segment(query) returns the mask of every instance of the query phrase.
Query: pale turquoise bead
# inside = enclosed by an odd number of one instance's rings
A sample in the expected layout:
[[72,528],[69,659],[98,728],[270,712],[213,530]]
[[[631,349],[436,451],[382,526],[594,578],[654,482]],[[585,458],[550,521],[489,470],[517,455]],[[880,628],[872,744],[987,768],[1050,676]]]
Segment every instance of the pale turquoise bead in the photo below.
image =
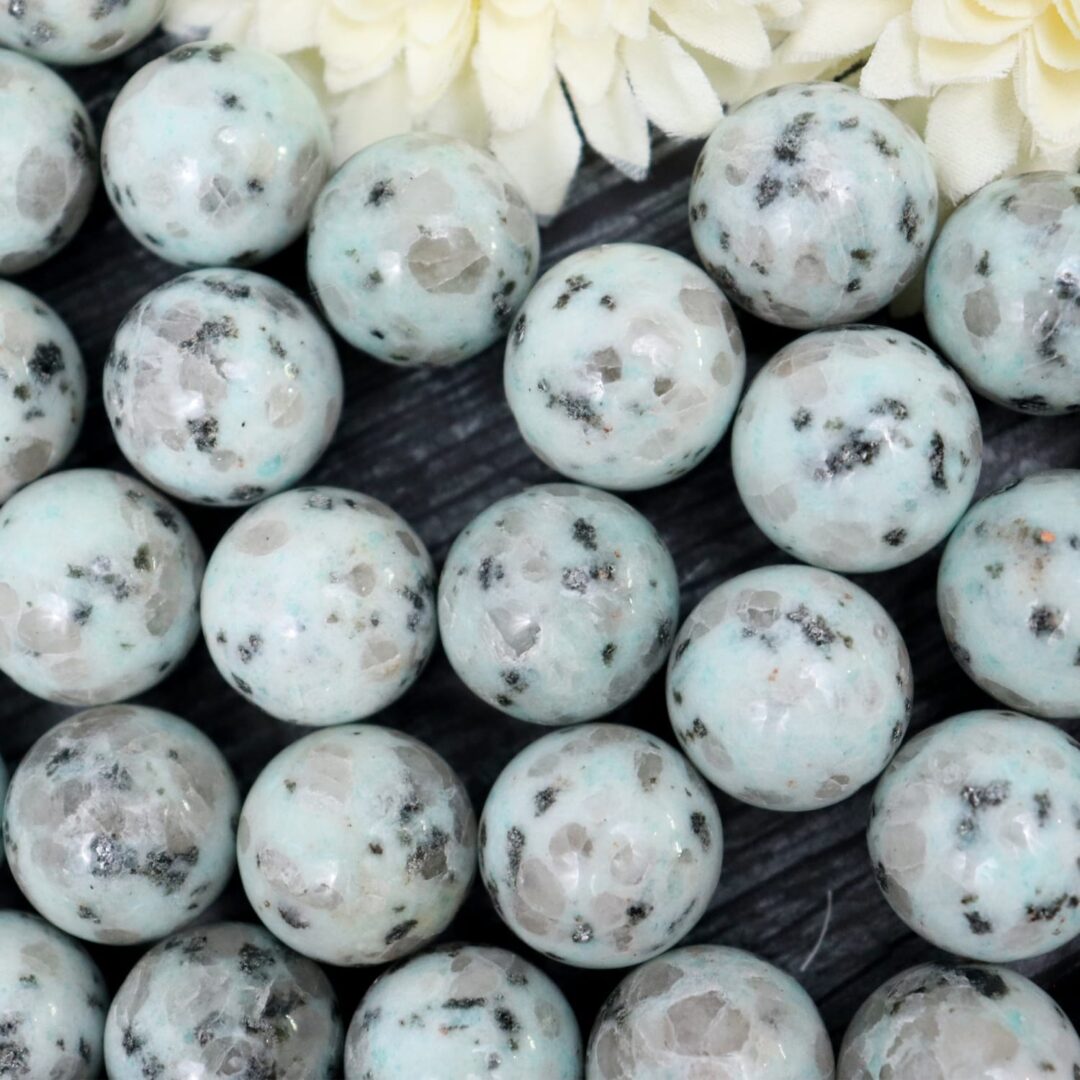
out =
[[1080,844],[1075,815],[1080,802],[1080,747],[1065,732],[1047,723],[1005,711],[981,710],[954,717],[922,732],[903,746],[879,783],[872,802],[867,842],[878,881],[893,910],[915,931],[940,948],[978,960],[1009,961],[1036,956],[1067,944],[1080,930],[1080,893],[1076,881]]
[[573,1012],[559,988],[539,969],[507,950],[484,946],[450,945],[418,956],[382,975],[363,998],[348,1029],[345,1052],[345,1080],[503,1080],[580,1080],[582,1067],[581,1037]]
[[833,1080],[833,1052],[826,1029],[811,998],[794,978],[758,957],[738,949],[709,945],[676,949],[636,969],[617,986],[602,1009],[590,1036],[586,1062],[586,1080],[694,1080],[715,1076],[751,1080]]
[[82,425],[86,395],[86,374],[80,350],[66,325],[46,303],[13,283],[0,281],[0,504],[21,487],[61,464],[72,448]]
[[880,571],[912,561],[945,538],[968,506],[978,480],[982,455],[981,427],[973,399],[958,375],[920,342],[904,333],[881,327],[853,326],[805,335],[779,351],[752,381],[733,424],[732,453],[735,481],[746,508],[757,525],[776,545],[806,562],[843,572]]
[[951,1080],[974,1076],[984,1080],[1014,1080],[1031,1077],[1080,1075],[1080,1038],[1062,1010],[1034,982],[1007,968],[994,966],[925,964],[902,971],[875,990],[859,1009],[845,1035],[838,1063],[837,1080],[887,1080],[904,1077]]
[[165,0],[12,0],[0,9],[0,44],[26,52],[45,62],[56,65],[83,65],[99,63],[129,50],[149,35],[159,22],[165,7]]
[[185,44],[142,68],[121,90],[109,114],[102,140],[102,169],[106,190],[119,217],[134,237],[163,259],[186,266],[248,265],[266,259],[291,243],[305,230],[314,200],[325,180],[330,164],[330,134],[326,118],[312,90],[278,57],[258,50],[222,44]]
[[348,159],[326,186],[315,205],[308,244],[308,271],[311,285],[333,327],[350,343],[379,360],[402,365],[446,365],[473,357],[503,336],[536,277],[539,261],[539,239],[536,220],[516,182],[494,158],[463,141],[429,133],[412,133],[379,141]]
[[776,810],[807,810],[838,803],[878,775],[889,761],[907,729],[912,699],[912,672],[907,650],[894,622],[872,596],[848,580],[826,571],[795,564],[760,568],[730,579],[709,593],[687,619],[675,640],[668,668],[667,701],[673,729],[687,755],[711,782],[742,801]]
[[309,470],[328,445],[340,416],[343,392],[342,375],[334,342],[313,313],[295,294],[268,277],[243,269],[191,271],[159,287],[142,299],[122,321],[104,369],[104,401],[117,442],[132,465],[157,486],[176,497],[196,502],[241,505],[293,485]]
[[504,376],[507,399],[526,443],[550,466],[573,479],[610,489],[638,489],[662,484],[689,471],[711,451],[727,429],[742,389],[746,356],[734,312],[721,291],[700,268],[672,252],[640,244],[612,244],[582,250],[560,261],[536,284],[514,324],[507,343]]
[[1080,470],[1053,470],[1031,475],[979,501],[962,519],[944,552],[938,574],[937,601],[946,637],[959,664],[982,689],[1008,706],[1051,719],[1080,716]]
[[0,200],[0,275],[16,274],[36,266],[53,256],[70,241],[86,218],[97,183],[97,143],[87,111],[66,82],[41,63],[17,53],[0,48]]
[[291,951],[260,927],[238,923],[219,923],[188,930],[165,940],[144,954],[125,979],[110,1007],[105,1030],[105,1062],[110,1080],[147,1080],[150,1076],[175,1080],[206,1080],[211,1077],[335,1079],[340,1076],[342,1029],[332,985],[317,965]]
[[313,959],[346,966],[383,963],[413,952],[444,931],[468,895],[476,864],[476,823],[467,792],[449,765],[426,745],[403,733],[372,725],[355,725],[316,732],[281,751],[260,774],[245,802],[238,832],[238,861],[242,882],[253,909],[278,939]]
[[978,392],[1005,406],[1027,413],[1062,413],[1080,410],[1080,176],[1047,171],[996,180],[970,197],[946,220],[927,265],[924,311],[929,328],[943,352]]
[[668,652],[678,616],[678,579],[671,556],[656,530],[642,515],[618,498],[595,489],[567,484],[536,486],[493,503],[462,531],[449,551],[440,582],[439,609],[443,646],[453,667],[470,689],[485,701],[518,718],[542,724],[566,724],[605,715],[634,696],[662,664]]
[[428,660],[436,637],[434,566],[420,538],[400,516],[384,504],[365,495],[334,487],[311,487],[280,493],[246,512],[222,538],[209,561],[202,593],[202,625],[211,657],[225,679],[259,707],[281,719],[312,725],[336,724],[367,717],[395,701],[413,684]]
[[0,911],[0,1069],[5,1076],[74,1080],[96,1080],[102,1072],[102,1042],[107,1003],[107,988],[97,967],[83,949],[65,935],[35,916],[15,911]]
[[36,909],[58,927],[78,937],[103,944],[130,944],[162,938],[198,916],[221,894],[232,872],[239,796],[234,776],[218,748],[199,729],[169,713],[143,706],[118,705],[81,712],[50,729],[26,754],[11,779],[4,836],[9,863],[17,884]]
[[931,156],[917,134],[885,106],[842,84],[788,84],[756,96],[723,120],[706,143],[696,167],[690,190],[690,230],[700,258],[731,300],[765,320],[785,326],[806,329],[855,321],[886,305],[916,275],[929,248],[937,222],[938,192]]
[[618,968],[643,962],[668,949],[692,929],[705,910],[719,882],[723,845],[720,816],[708,786],[684,757],[653,736],[633,728],[609,724],[590,724],[551,733],[532,743],[511,760],[494,783],[483,811],[480,830],[480,873],[497,911],[515,934],[533,948],[563,962],[586,968]]
[[76,705],[106,704],[139,694],[160,682],[186,655],[198,633],[198,597],[204,562],[201,546],[187,521],[171,504],[138,479],[107,470],[79,468],[43,477],[16,494],[5,504],[0,535],[0,669],[24,689],[49,700]]

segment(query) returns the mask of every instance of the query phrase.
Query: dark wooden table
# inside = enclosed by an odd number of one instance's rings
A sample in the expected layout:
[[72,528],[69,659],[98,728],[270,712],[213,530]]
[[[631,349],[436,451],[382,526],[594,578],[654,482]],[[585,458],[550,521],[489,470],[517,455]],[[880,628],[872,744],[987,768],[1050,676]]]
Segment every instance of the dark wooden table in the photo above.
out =
[[[838,805],[809,813],[785,814],[755,809],[720,794],[726,847],[721,885],[706,915],[685,943],[722,943],[752,950],[795,975],[815,998],[837,1043],[857,1006],[879,983],[904,967],[942,955],[906,929],[879,894],[863,843],[870,789]],[[453,369],[408,372],[380,364],[339,343],[345,372],[346,406],[337,436],[308,481],[346,486],[381,498],[413,523],[440,566],[457,531],[494,499],[554,476],[521,441],[502,393],[501,346]],[[130,239],[100,191],[88,221],[74,242],[51,262],[19,279],[65,317],[83,350],[91,382],[85,428],[68,464],[130,470],[112,439],[101,400],[101,371],[111,337],[124,314],[146,291],[179,273]],[[787,560],[753,525],[734,490],[727,438],[695,471],[672,485],[628,497],[664,535],[680,572],[683,617],[718,582],[754,567]],[[604,241],[644,241],[693,257],[686,216],[688,181],[700,145],[657,140],[652,173],[646,183],[631,183],[600,160],[587,160],[561,216],[543,231],[544,267],[577,249]],[[507,718],[471,696],[439,650],[412,691],[376,719],[428,741],[459,771],[479,811],[494,779],[511,756],[546,729]],[[913,731],[958,712],[993,704],[962,673],[950,656],[936,615],[934,588],[939,549],[905,567],[856,579],[888,608],[908,643],[916,676]],[[142,700],[191,720],[218,741],[246,791],[270,756],[309,730],[273,720],[259,712],[221,679],[200,640],[181,668]],[[986,445],[979,495],[1041,468],[1080,466],[1080,424],[1075,417],[1029,419],[979,400]],[[570,997],[586,1036],[601,1002],[621,976],[618,972],[591,972],[565,967],[532,954],[504,928],[479,884],[445,937],[518,949],[549,972]],[[0,675],[0,753],[11,769],[36,738],[72,710],[34,699]],[[130,75],[167,46],[161,37],[113,63],[69,75],[100,130],[113,97]],[[1046,987],[1080,1027],[1080,945],[1014,966]],[[638,698],[611,716],[672,741],[659,674]],[[741,315],[753,372],[791,336]],[[308,297],[301,243],[259,268]],[[331,969],[346,1019],[377,971]],[[185,507],[208,553],[237,513]],[[114,990],[140,954],[140,948],[92,948]],[[236,876],[206,919],[254,919]],[[0,869],[0,907],[27,907],[6,866]],[[915,319],[902,328],[925,339],[925,327]],[[1080,721],[1062,725],[1080,736]]]

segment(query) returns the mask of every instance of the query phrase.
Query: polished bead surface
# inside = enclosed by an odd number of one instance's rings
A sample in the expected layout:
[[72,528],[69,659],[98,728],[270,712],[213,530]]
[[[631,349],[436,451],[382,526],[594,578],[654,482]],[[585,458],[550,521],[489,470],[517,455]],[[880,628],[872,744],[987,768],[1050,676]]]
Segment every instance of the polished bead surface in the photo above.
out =
[[0,1075],[62,1080],[96,1080],[102,1072],[102,1042],[107,1003],[107,988],[97,967],[83,949],[64,934],[35,916],[16,911],[0,911]]
[[573,1012],[559,988],[541,970],[509,951],[486,946],[450,945],[417,956],[379,977],[362,1000],[346,1034],[345,1080],[492,1080],[580,1080],[582,1064],[581,1038]]
[[463,141],[429,133],[412,133],[382,140],[363,149],[344,164],[319,195],[312,218],[307,257],[310,282],[331,324],[347,341],[377,359],[399,365],[447,365],[473,357],[504,335],[536,276],[539,262],[539,238],[536,220],[516,182],[493,157]]
[[47,304],[13,283],[0,281],[0,504],[26,484],[58,466],[69,453],[79,433],[84,415],[87,379],[81,353],[67,326]]
[[64,80],[42,64],[18,53],[0,49],[0,196],[0,275],[16,274],[36,266],[53,256],[71,240],[87,216],[98,179],[96,138],[86,108]]
[[58,927],[78,937],[104,944],[132,944],[161,938],[195,918],[219,896],[233,871],[239,795],[231,770],[215,744],[193,725],[168,713],[144,706],[112,705],[81,712],[50,729],[28,752],[12,776],[4,835],[8,860],[17,884],[36,909]]
[[280,719],[311,725],[335,724],[366,717],[393,702],[415,681],[431,653],[436,635],[434,567],[421,539],[397,513],[374,498],[336,487],[312,487],[280,493],[248,511],[226,533],[210,558],[202,594],[202,623],[210,654],[223,677],[256,705]]
[[586,1080],[698,1080],[712,1076],[751,1080],[833,1080],[833,1053],[826,1029],[811,998],[795,979],[762,959],[738,949],[709,945],[676,949],[636,969],[617,986],[602,1009],[591,1034],[586,1057]]
[[4,528],[0,530],[0,669],[25,690],[52,701],[76,705],[102,704],[134,696],[159,683],[184,658],[198,633],[198,593],[204,565],[202,549],[188,522],[171,504],[138,479],[107,470],[79,468],[43,477],[13,496],[4,507]]
[[719,881],[723,846],[720,816],[709,788],[685,758],[653,735],[621,725],[590,724],[551,733],[525,747],[503,770],[489,794],[480,823],[480,865],[482,878],[501,917],[522,940],[545,955],[582,968],[609,968],[635,965],[664,951],[689,932],[705,910]]
[[758,527],[778,546],[806,562],[843,572],[881,571],[910,562],[943,540],[969,505],[978,479],[982,455],[981,424],[970,394],[958,375],[920,342],[901,332],[881,327],[855,326],[804,335],[776,353],[752,382],[733,424],[732,454],[735,480],[742,500]]
[[889,1080],[893,1078],[940,1078],[944,1080],[978,1077],[982,1080],[1017,1080],[1030,1077],[1080,1075],[1080,1039],[1063,1012],[1046,993],[1024,976],[1003,966],[923,964],[906,970],[884,983],[861,1005],[845,1035],[838,1063],[837,1080]]
[[763,319],[784,326],[807,329],[855,321],[886,305],[916,275],[928,250],[937,222],[938,190],[930,154],[919,136],[887,107],[840,83],[782,85],[751,99],[722,121],[703,148],[690,188],[690,230],[700,258],[731,300]]
[[260,927],[238,923],[219,923],[186,930],[156,945],[137,961],[110,1006],[105,1031],[105,1060],[110,1080],[146,1080],[150,1077],[190,1080],[230,1077],[329,1080],[340,1076],[342,1028],[331,983],[317,965],[291,951]]
[[745,371],[745,351],[733,310],[721,291],[700,268],[670,251],[639,244],[610,244],[579,251],[556,264],[533,288],[508,337],[504,374],[506,396],[524,439],[541,459],[570,478],[610,489],[641,489],[661,484],[687,473],[711,451],[728,427],[742,388]]
[[1080,930],[1080,894],[1076,882],[1080,835],[1076,827],[1076,809],[1080,804],[1080,748],[1064,731],[1044,722],[1005,711],[981,710],[951,718],[924,731],[904,745],[880,781],[873,798],[867,840],[877,879],[888,902],[911,928],[938,947],[978,960],[1009,961],[1035,956],[1067,944]]
[[676,637],[668,667],[667,698],[672,727],[685,752],[706,778],[729,794],[751,804],[775,810],[808,810],[842,801],[879,774],[891,758],[907,728],[912,701],[912,671],[907,649],[892,619],[871,595],[851,582],[830,572],[796,564],[759,568],[731,579],[710,592],[691,614]]
[[977,502],[960,522],[943,555],[938,574],[938,606],[947,639],[960,665],[983,690],[1010,707],[1048,718],[1080,717],[1080,526],[1080,470],[1053,470],[1031,475]]
[[940,348],[976,391],[1007,407],[1026,413],[1062,413],[1080,410],[1080,176],[1046,170],[997,180],[969,197],[945,222],[927,265],[924,312],[929,327]]
[[0,45],[26,52],[47,63],[57,65],[83,65],[100,63],[129,50],[149,35],[160,20],[165,7],[165,0],[13,0],[0,8]]
[[325,962],[348,966],[383,963],[415,951],[445,929],[466,898],[475,873],[477,824],[466,790],[449,765],[426,745],[403,733],[372,725],[352,725],[312,733],[279,753],[263,770],[245,801],[238,832],[238,862],[243,885],[253,909],[276,936],[303,954]]
[[456,539],[446,559],[438,592],[443,647],[458,675],[481,699],[518,718],[544,724],[566,724],[605,715],[634,696],[665,660],[676,625],[679,598],[677,574],[670,554],[656,530],[642,515],[618,498],[595,489],[569,484],[546,484],[501,499],[480,514]]
[[305,229],[315,199],[327,176],[330,160],[330,134],[326,118],[311,89],[280,58],[254,49],[198,43],[183,45],[143,67],[122,89],[109,114],[102,140],[102,170],[106,189],[119,218],[136,238],[161,258],[185,266],[249,265],[268,258],[296,239]]
[[180,499],[240,506],[293,485],[309,470],[328,445],[342,410],[343,378],[333,340],[312,312],[296,295],[270,278],[243,269],[191,271],[152,291],[133,308],[118,329],[103,373],[105,406],[119,446],[133,466],[157,486]]

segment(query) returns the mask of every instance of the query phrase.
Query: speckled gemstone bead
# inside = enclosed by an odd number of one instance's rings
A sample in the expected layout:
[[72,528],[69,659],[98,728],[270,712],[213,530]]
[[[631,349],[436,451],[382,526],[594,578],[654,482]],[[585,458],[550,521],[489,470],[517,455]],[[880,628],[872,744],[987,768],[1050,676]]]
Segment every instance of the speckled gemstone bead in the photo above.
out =
[[256,705],[280,719],[315,725],[341,723],[369,716],[393,702],[415,681],[431,653],[436,635],[434,567],[421,539],[398,514],[374,498],[332,486],[286,491],[249,510],[225,534],[209,561],[202,593],[202,625],[211,656],[224,678]]
[[742,388],[746,356],[733,309],[721,292],[698,267],[674,253],[641,244],[612,244],[587,249],[561,260],[533,288],[509,335],[504,372],[507,398],[524,439],[543,461],[574,479],[613,489],[646,488],[672,480],[695,466],[713,449],[729,424]]
[[1076,809],[1080,804],[1080,746],[1059,728],[1015,713],[985,710],[958,715],[919,734],[901,749],[874,791],[868,835],[869,850],[879,884],[893,909],[913,930],[943,949],[979,960],[1012,961],[1041,954],[1068,943],[1080,930],[1080,893],[1076,881],[1080,834],[1076,826]]
[[120,219],[138,240],[163,259],[186,266],[248,265],[266,259],[296,239],[305,229],[314,200],[325,180],[330,162],[330,136],[326,119],[311,89],[280,58],[257,50],[222,44],[187,44],[146,65],[121,90],[108,117],[102,141],[102,170],[107,192]]
[[1080,717],[1080,493],[1080,470],[1054,470],[1031,475],[981,500],[964,516],[945,550],[939,569],[937,599],[946,637],[959,664],[982,689],[1005,704],[1039,716],[1055,718]]
[[972,397],[958,375],[916,339],[888,328],[855,326],[805,335],[782,349],[763,368],[749,388],[733,424],[732,456],[736,486],[753,520],[775,544],[804,561],[842,572],[883,571],[912,561],[945,538],[970,503],[979,475],[982,453],[981,427]]
[[953,966],[926,963],[906,970],[880,986],[858,1010],[843,1040],[836,1080],[884,1080],[911,1077],[958,1080],[962,1077],[1007,1080],[1030,1077],[1080,1075],[1080,1038],[1056,1003],[1030,980],[1008,968],[978,965]]
[[59,465],[70,452],[82,424],[86,394],[86,376],[80,350],[66,325],[52,309],[32,294],[9,282],[0,281],[0,505],[21,487]]
[[29,53],[41,60],[54,65],[84,65],[102,62],[125,52],[147,37],[159,22],[165,6],[165,0],[13,0],[0,8],[0,44]]
[[379,360],[402,365],[446,365],[473,357],[504,335],[536,276],[539,262],[539,238],[536,220],[517,184],[493,157],[460,140],[427,133],[413,133],[382,140],[355,154],[327,184],[315,204],[308,245],[308,271],[313,289],[332,325],[347,341]]
[[931,331],[940,347],[977,391],[1007,407],[1030,413],[1062,413],[1080,410],[1080,176],[1048,171],[1001,179],[986,186],[962,204],[945,223],[927,265],[924,312]]
[[202,549],[188,522],[172,505],[139,480],[108,470],[78,469],[43,477],[12,497],[5,506],[0,527],[0,669],[24,689],[49,700],[76,705],[103,704],[134,696],[159,683],[185,656],[198,633],[198,593],[204,565]]
[[79,945],[39,918],[22,912],[0,910],[0,1075],[63,1080],[96,1080],[102,1073],[102,1041],[107,1003],[107,989],[98,968]]
[[603,1007],[591,1034],[587,1054],[586,1080],[696,1080],[713,1076],[765,1080],[833,1080],[833,1053],[826,1029],[810,997],[794,978],[756,956],[737,949],[715,946],[698,946],[674,950],[636,969],[618,985]]
[[775,810],[808,810],[842,801],[879,774],[891,758],[907,728],[912,700],[912,673],[907,649],[892,619],[873,597],[851,582],[827,571],[796,565],[759,568],[731,579],[710,592],[692,613],[677,635],[668,667],[667,700],[672,726],[685,752],[709,780],[728,793],[751,804]]
[[237,923],[220,923],[184,931],[155,946],[136,963],[111,1004],[105,1030],[105,1060],[110,1080],[145,1080],[149,1077],[207,1078],[214,1077],[270,1077],[282,1080],[332,1080],[340,1075],[342,1027],[332,986],[318,965],[292,952],[259,927]]
[[372,725],[354,725],[314,733],[286,748],[264,768],[245,802],[238,833],[238,860],[242,882],[253,909],[279,939],[311,958],[347,966],[383,963],[415,951],[446,928],[464,901],[473,880],[476,858],[476,823],[468,795],[452,768],[427,745],[399,732]]
[[668,652],[678,616],[678,578],[670,554],[654,527],[628,504],[601,491],[566,483],[537,486],[497,501],[465,528],[450,549],[440,582],[439,607],[443,646],[454,669],[475,694],[512,716],[542,724],[570,723],[605,715],[634,696],[662,664]]
[[234,866],[234,830],[240,803],[236,783],[221,752],[200,730],[172,715],[149,707],[120,705],[91,709],[63,721],[44,734],[22,760],[11,779],[4,839],[12,873],[27,899],[53,924],[80,938],[104,944],[130,944],[161,938],[200,915],[223,891]]
[[938,191],[931,158],[920,137],[884,105],[837,83],[793,84],[765,91],[726,117],[706,143],[696,166],[690,190],[690,230],[700,258],[731,300],[771,323],[809,329],[858,320],[887,304],[916,274],[928,250],[937,222]]
[[509,951],[485,946],[451,945],[413,958],[379,977],[361,1002],[348,1029],[345,1053],[345,1080],[482,1080],[580,1080],[582,1066],[581,1038],[574,1015],[561,991],[542,971]]
[[85,220],[97,183],[97,143],[87,111],[66,82],[38,61],[0,48],[0,238],[0,275],[16,274],[41,264],[67,244]]
[[545,955],[582,968],[610,968],[634,965],[661,953],[687,934],[703,913],[719,881],[723,848],[720,816],[707,785],[684,757],[650,734],[620,725],[591,724],[548,734],[525,748],[505,767],[489,794],[480,823],[480,865],[482,878],[501,917],[522,940]]
[[226,269],[189,272],[154,290],[136,305],[120,325],[104,370],[104,400],[116,439],[129,462],[153,483],[176,497],[196,502],[241,505],[295,484],[312,466],[331,440],[342,408],[342,376],[334,342],[312,312],[294,293],[267,277],[249,271]]

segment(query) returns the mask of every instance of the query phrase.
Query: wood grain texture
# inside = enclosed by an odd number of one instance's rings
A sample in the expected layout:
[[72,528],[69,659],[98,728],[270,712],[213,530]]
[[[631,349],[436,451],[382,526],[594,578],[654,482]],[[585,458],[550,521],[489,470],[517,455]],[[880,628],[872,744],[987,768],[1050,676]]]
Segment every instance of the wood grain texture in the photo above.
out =
[[[837,1042],[857,1006],[885,978],[905,967],[941,954],[905,929],[878,893],[865,849],[864,831],[870,792],[866,790],[832,808],[790,815],[755,809],[720,795],[726,848],[722,882],[707,914],[685,941],[723,943],[748,948],[796,975],[815,998]],[[421,534],[439,565],[458,530],[496,498],[554,476],[522,443],[502,394],[501,346],[452,370],[407,372],[382,365],[342,346],[347,405],[337,437],[308,480],[346,486],[379,497],[403,514]],[[84,349],[91,385],[86,425],[68,466],[101,466],[130,471],[113,441],[101,401],[101,370],[112,334],[125,313],[146,291],[178,273],[128,237],[100,191],[89,220],[69,249],[20,281],[56,307]],[[787,560],[752,524],[735,493],[726,438],[699,468],[674,484],[628,498],[659,527],[680,572],[683,617],[719,581],[756,566]],[[699,145],[657,140],[651,178],[632,184],[603,163],[590,159],[575,183],[566,211],[543,232],[545,267],[573,250],[602,241],[630,240],[657,244],[693,257],[686,219],[687,182]],[[376,719],[428,741],[460,772],[478,809],[503,764],[543,730],[496,713],[468,693],[439,650],[415,688]],[[957,668],[945,643],[933,602],[938,549],[905,568],[856,579],[889,609],[910,647],[915,677],[914,731],[956,712],[993,704]],[[201,640],[178,671],[142,700],[186,717],[209,733],[224,750],[245,792],[267,759],[306,730],[270,719],[248,704],[218,676]],[[1038,469],[1080,464],[1080,428],[1075,417],[1029,419],[979,401],[987,446],[979,494]],[[35,739],[71,710],[34,699],[0,676],[0,753],[11,768]],[[131,73],[167,46],[160,37],[114,63],[70,76],[89,107],[99,132],[112,97]],[[1053,992],[1075,1023],[1080,1023],[1080,945],[1080,940],[1045,957],[1016,966]],[[603,999],[620,977],[617,972],[584,973],[530,954],[568,993],[586,1034]],[[478,885],[446,937],[520,949]],[[610,719],[642,727],[670,741],[661,676]],[[741,315],[753,371],[791,336]],[[300,244],[259,268],[309,297]],[[233,512],[185,507],[208,552],[237,515]],[[331,971],[347,1018],[376,971]],[[92,950],[114,990],[141,950],[99,947]],[[208,917],[253,919],[236,877]],[[0,869],[0,906],[26,907],[6,867]],[[902,328],[927,339],[919,322]],[[831,917],[818,943],[831,896]],[[1080,722],[1063,725],[1080,735]]]

